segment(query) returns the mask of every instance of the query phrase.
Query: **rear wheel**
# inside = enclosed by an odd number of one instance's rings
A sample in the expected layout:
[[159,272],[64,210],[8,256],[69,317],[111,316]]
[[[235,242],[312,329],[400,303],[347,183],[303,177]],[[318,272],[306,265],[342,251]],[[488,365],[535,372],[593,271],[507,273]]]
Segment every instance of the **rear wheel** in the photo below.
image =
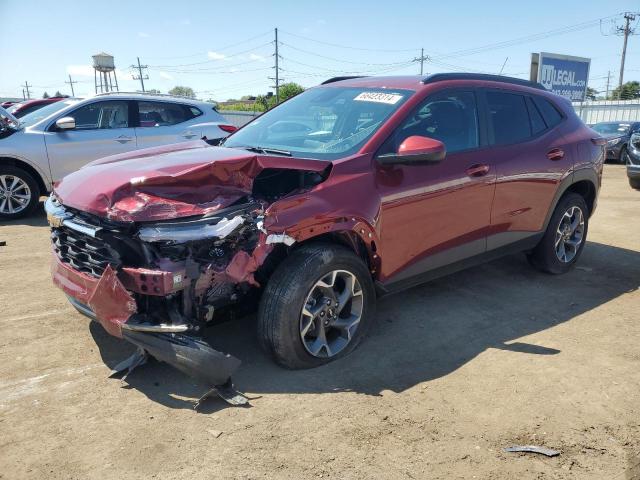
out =
[[574,266],[583,250],[586,241],[588,228],[588,208],[583,197],[575,193],[567,193],[560,200],[550,220],[546,231],[542,239],[528,257],[532,265],[542,271],[553,274],[561,274],[566,272]]
[[0,218],[5,219],[16,219],[26,216],[31,213],[38,203],[40,194],[38,184],[31,174],[19,168],[12,166],[0,166]]
[[374,313],[375,303],[375,294],[371,276],[365,263],[349,250],[340,246],[319,243],[301,247],[295,251],[279,266],[270,279],[261,299],[258,316],[258,335],[263,349],[274,357],[277,363],[288,368],[297,369],[315,367],[346,355],[356,347],[368,329]]
[[639,189],[640,191],[640,178],[629,178],[629,182],[630,186],[634,189]]

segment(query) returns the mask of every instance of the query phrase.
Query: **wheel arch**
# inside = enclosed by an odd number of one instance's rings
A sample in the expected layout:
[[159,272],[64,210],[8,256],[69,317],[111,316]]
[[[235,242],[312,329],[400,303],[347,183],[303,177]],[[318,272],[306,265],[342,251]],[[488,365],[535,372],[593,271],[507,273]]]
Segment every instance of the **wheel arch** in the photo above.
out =
[[596,206],[599,182],[598,175],[594,169],[582,169],[574,172],[573,175],[567,176],[561,183],[556,193],[552,203],[547,213],[543,229],[542,231],[546,230],[552,215],[562,197],[566,194],[570,192],[576,193],[582,196],[585,200],[589,209],[589,216],[592,215]]
[[38,183],[41,195],[46,194],[49,190],[41,172],[35,167],[29,163],[19,159],[12,157],[0,156],[0,167],[5,165],[12,166],[22,169],[28,173],[33,176],[34,180]]

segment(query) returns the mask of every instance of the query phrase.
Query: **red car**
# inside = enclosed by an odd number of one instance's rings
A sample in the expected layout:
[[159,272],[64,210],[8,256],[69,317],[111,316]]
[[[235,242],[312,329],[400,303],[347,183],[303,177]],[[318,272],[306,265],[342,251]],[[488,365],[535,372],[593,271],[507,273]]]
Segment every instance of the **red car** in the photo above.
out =
[[289,368],[310,368],[346,355],[356,347],[373,321],[376,298],[508,253],[525,252],[534,267],[551,274],[565,273],[575,265],[582,251],[601,182],[605,141],[581,122],[569,102],[528,81],[488,75],[438,74],[425,77],[372,77],[332,79],[297,96],[261,116],[228,137],[222,146],[212,147],[202,142],[155,148],[102,159],[62,179],[46,204],[53,238],[53,280],[80,311],[100,322],[108,332],[138,345],[138,354],[122,366],[136,366],[148,353],[214,386],[226,385],[239,360],[211,349],[199,336],[205,325],[257,307],[259,341],[278,363]]
[[68,96],[60,96],[58,97],[52,97],[40,99],[33,99],[27,100],[17,103],[15,103],[8,108],[7,111],[17,118],[20,118],[27,114],[37,110],[49,104],[53,103],[69,98]]

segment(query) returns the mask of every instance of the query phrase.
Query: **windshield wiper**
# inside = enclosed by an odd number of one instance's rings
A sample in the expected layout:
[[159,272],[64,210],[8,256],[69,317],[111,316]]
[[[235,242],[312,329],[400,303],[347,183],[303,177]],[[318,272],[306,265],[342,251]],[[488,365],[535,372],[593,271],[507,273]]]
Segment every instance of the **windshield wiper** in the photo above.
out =
[[238,146],[230,148],[236,148],[243,149],[257,153],[268,154],[278,155],[290,157],[293,155],[290,151],[254,146]]

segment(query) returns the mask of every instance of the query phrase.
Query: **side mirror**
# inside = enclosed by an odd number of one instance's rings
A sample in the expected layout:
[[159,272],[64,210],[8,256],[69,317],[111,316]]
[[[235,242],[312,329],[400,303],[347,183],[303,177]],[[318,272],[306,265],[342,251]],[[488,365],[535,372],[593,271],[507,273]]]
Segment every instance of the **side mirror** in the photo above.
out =
[[428,137],[418,136],[410,136],[403,141],[399,147],[397,153],[386,154],[378,156],[377,161],[383,165],[391,165],[396,164],[413,165],[423,163],[437,163],[444,159],[446,155],[446,147],[442,142]]
[[59,130],[68,130],[75,129],[76,127],[76,123],[74,118],[72,117],[62,117],[55,122],[56,129]]

